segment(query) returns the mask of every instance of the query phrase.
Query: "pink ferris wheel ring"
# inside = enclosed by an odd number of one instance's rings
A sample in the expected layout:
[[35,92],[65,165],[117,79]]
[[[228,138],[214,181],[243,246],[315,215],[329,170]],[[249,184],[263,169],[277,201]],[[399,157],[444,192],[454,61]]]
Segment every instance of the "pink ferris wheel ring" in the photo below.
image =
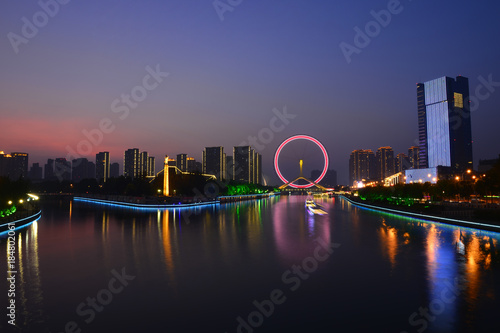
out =
[[320,182],[324,177],[328,171],[329,161],[328,154],[324,146],[316,139],[310,136],[304,135],[296,135],[287,139],[277,148],[274,159],[274,164],[275,170],[280,179],[286,184],[290,182],[281,174],[278,162],[281,151],[287,144],[293,141],[298,140],[306,140],[315,143],[321,150],[323,154],[324,160],[324,165],[323,170],[319,177],[313,182],[315,183],[310,183],[306,185],[301,185],[289,184],[291,187],[300,189],[304,188],[308,188],[312,187],[316,183]]

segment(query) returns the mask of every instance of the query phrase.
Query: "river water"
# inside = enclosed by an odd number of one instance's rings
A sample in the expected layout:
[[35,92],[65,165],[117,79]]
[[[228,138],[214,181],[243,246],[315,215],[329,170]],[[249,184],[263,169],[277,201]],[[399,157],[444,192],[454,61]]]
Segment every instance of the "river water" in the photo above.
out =
[[[193,209],[159,210],[129,209],[64,200],[42,201],[42,219],[16,234],[16,330],[7,323],[8,285],[4,278],[0,283],[3,314],[0,324],[0,331],[41,332],[309,332],[474,332],[498,331],[500,319],[500,234],[421,221],[358,208],[339,198],[317,199],[328,215],[309,215],[304,208],[305,196],[277,196],[272,198]],[[7,271],[7,240],[0,239],[1,274]]]

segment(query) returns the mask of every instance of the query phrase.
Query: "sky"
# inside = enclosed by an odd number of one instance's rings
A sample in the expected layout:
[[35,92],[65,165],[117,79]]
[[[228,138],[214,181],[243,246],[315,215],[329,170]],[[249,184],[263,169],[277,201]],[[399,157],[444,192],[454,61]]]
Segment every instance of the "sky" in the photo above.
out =
[[[465,76],[469,78],[470,92],[479,102],[471,115],[474,161],[496,158],[500,152],[498,125],[500,121],[500,28],[500,3],[492,1],[370,0],[355,1],[257,0],[252,1],[174,0],[117,1],[71,0],[13,1],[2,1],[0,14],[0,150],[7,152],[28,152],[31,162],[46,163],[47,158],[83,156],[93,160],[99,151],[109,151],[112,161],[122,163],[124,150],[136,147],[157,158],[157,169],[164,156],[186,153],[200,161],[205,146],[223,146],[230,156],[233,147],[254,139],[263,157],[263,174],[269,183],[279,183],[273,167],[274,153],[281,142],[292,135],[305,134],[317,138],[328,150],[331,168],[337,170],[339,183],[348,183],[348,157],[354,149],[375,149],[391,145],[397,155],[416,143],[417,133],[416,83],[444,76]],[[323,164],[315,146],[297,142],[286,149],[299,157],[307,149],[312,155],[304,163],[311,169],[320,169]],[[282,167],[293,178],[297,166],[285,163]],[[365,38],[355,39],[357,31],[368,32]],[[51,15],[41,13],[43,6]],[[347,44],[351,52],[346,56]]]

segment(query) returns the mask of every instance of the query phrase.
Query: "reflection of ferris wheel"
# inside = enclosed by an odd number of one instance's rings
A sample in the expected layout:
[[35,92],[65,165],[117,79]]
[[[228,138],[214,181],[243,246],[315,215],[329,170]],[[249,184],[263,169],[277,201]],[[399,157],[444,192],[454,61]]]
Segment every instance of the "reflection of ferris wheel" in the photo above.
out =
[[[324,146],[316,139],[310,136],[304,135],[295,135],[285,140],[277,149],[275,155],[274,162],[275,170],[280,179],[285,183],[282,187],[290,186],[294,188],[301,189],[309,188],[313,186],[318,186],[318,184],[324,177],[328,171],[329,159],[327,152]],[[279,157],[282,150],[286,145],[295,140],[305,140],[311,142],[315,144],[321,149],[324,159],[324,164],[323,171],[317,179],[313,181],[305,178],[302,173],[302,165],[303,161],[300,159],[300,173],[299,177],[292,181],[288,181],[282,174],[279,167]],[[299,180],[305,180],[309,184],[302,185],[293,184]]]

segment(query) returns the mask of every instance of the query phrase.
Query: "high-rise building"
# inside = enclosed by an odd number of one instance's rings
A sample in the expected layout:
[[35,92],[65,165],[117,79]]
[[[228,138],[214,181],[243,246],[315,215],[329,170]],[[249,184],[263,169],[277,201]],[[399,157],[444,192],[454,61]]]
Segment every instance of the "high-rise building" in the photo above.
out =
[[225,176],[225,156],[223,147],[206,147],[203,152],[203,173],[208,174],[215,175],[218,180],[223,180]]
[[141,165],[141,159],[139,151],[139,149],[135,148],[131,149],[128,149],[124,154],[124,176],[127,177],[134,179],[139,177],[141,173],[142,166]]
[[405,154],[403,153],[399,153],[396,157],[395,164],[395,173],[403,172],[408,169],[412,169],[411,164],[409,157]]
[[261,184],[262,182],[262,156],[258,153],[250,146],[238,146],[233,148],[233,157],[232,161],[233,179],[236,181]]
[[355,150],[350,154],[349,165],[349,184],[352,185],[356,182],[359,182],[365,180],[371,180],[378,179],[377,172],[375,155],[372,150]]
[[28,173],[28,155],[27,153],[17,152],[11,152],[12,160],[10,174],[10,178],[14,180],[16,180],[20,178],[26,178]]
[[0,151],[0,176],[7,177],[13,180],[17,180],[20,178],[26,178],[28,175],[28,154],[26,153],[13,152],[10,154],[6,154],[2,151]]
[[100,152],[96,154],[96,163],[95,161],[96,169],[96,177],[99,182],[106,182],[107,180],[110,176],[110,157],[109,152]]
[[147,176],[156,176],[156,172],[155,157],[151,156],[149,156],[148,159],[148,169]]
[[377,151],[376,155],[377,161],[377,169],[379,173],[378,179],[383,180],[388,177],[394,174],[394,169],[395,165],[394,160],[394,153],[392,147],[386,146],[388,147],[380,147]]
[[251,173],[251,168],[252,150],[250,146],[239,146],[237,147],[233,147],[233,176],[235,181],[245,182],[250,183],[252,178]]
[[66,158],[56,158],[55,160],[54,173],[55,177],[60,181],[67,181],[71,180],[71,162],[66,160]]
[[89,179],[95,179],[96,177],[96,166],[94,162],[90,161],[89,160],[87,164],[88,168],[87,171],[87,175]]
[[176,158],[176,164],[177,168],[183,172],[185,172],[188,170],[187,161],[187,154],[178,154]]
[[80,158],[72,160],[72,181],[76,183],[80,182],[81,180],[90,178],[89,175],[89,168],[88,164],[89,162],[87,158]]
[[252,180],[252,182],[258,184],[262,184],[262,155],[253,150],[254,152],[253,157],[254,155],[254,161],[253,166],[254,170],[253,172],[254,176]]
[[34,181],[38,181],[42,180],[43,175],[43,171],[42,167],[40,167],[39,163],[33,163],[33,164],[28,173],[28,177],[29,179]]
[[419,169],[420,167],[420,148],[417,146],[413,146],[408,149],[408,156],[410,163],[410,169]]
[[110,178],[118,178],[120,173],[119,170],[119,164],[117,163],[112,163],[110,166]]
[[54,172],[54,160],[52,159],[48,159],[47,162],[44,167],[44,180],[49,180],[47,181],[54,180],[55,175]]
[[233,156],[226,156],[226,168],[225,166],[226,174],[225,179],[228,180],[232,180],[233,178]]
[[195,159],[191,157],[187,157],[187,171],[190,172],[202,172],[202,167],[198,167],[198,164],[201,164],[197,162],[196,161]]
[[459,76],[455,78],[443,77],[417,84],[418,121],[419,129],[420,168],[431,168],[439,166],[451,167],[456,170],[463,170],[473,167],[472,152],[472,143],[468,78]]
[[147,152],[145,151],[144,151],[139,154],[140,159],[139,164],[140,171],[139,172],[139,176],[143,177],[148,176],[149,168],[149,156]]

